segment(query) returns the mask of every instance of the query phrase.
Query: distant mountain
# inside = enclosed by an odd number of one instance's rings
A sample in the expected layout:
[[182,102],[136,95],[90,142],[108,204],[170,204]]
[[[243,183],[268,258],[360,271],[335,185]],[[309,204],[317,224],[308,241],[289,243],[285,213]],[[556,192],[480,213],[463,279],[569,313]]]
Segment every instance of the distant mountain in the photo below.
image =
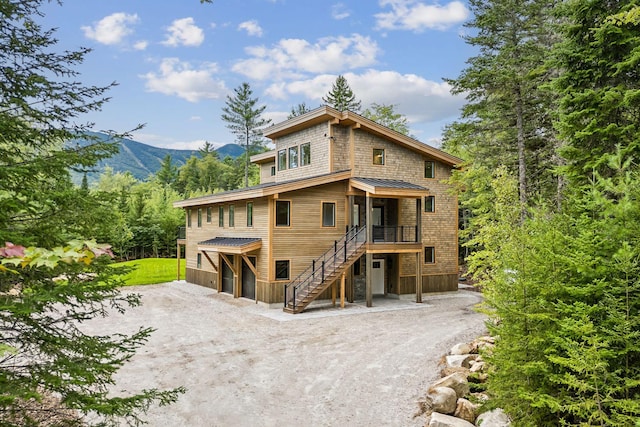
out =
[[[184,150],[161,148],[148,145],[129,139],[123,138],[120,142],[120,149],[118,153],[111,157],[100,162],[87,176],[90,183],[97,180],[99,176],[107,166],[112,168],[114,172],[130,172],[137,180],[145,180],[149,175],[154,174],[158,171],[164,158],[167,154],[171,155],[173,165],[180,167],[193,155],[199,156],[199,152],[195,150]],[[227,144],[215,150],[221,160],[228,156],[235,158],[243,154],[243,148],[236,144]],[[69,145],[87,145],[90,141],[84,138],[70,140]],[[104,140],[109,140],[109,136],[103,133],[89,132],[88,135]],[[81,174],[74,173],[73,180],[77,185],[83,180]]]

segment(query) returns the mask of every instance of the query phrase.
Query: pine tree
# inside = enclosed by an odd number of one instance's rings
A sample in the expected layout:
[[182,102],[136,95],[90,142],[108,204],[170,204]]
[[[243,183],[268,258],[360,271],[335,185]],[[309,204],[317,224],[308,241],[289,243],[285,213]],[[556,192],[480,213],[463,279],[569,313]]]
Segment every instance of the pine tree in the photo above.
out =
[[261,115],[267,106],[255,107],[258,102],[258,98],[252,98],[253,93],[248,83],[244,82],[238,87],[234,89],[235,97],[227,96],[226,105],[223,109],[222,120],[227,123],[227,127],[236,137],[238,143],[244,147],[245,151],[245,163],[244,186],[248,188],[249,182],[249,175],[250,157],[252,150],[263,145],[262,134],[262,129],[271,123],[271,120],[262,118]]
[[[140,422],[140,415],[155,402],[165,404],[175,400],[180,390],[167,391],[148,390],[127,396],[110,397],[108,388],[115,373],[147,338],[151,330],[143,329],[131,335],[111,336],[87,336],[78,326],[82,322],[108,313],[109,308],[120,310],[140,302],[137,296],[121,296],[119,292],[120,281],[104,256],[105,248],[83,238],[90,233],[101,233],[95,224],[109,221],[109,217],[96,218],[102,211],[94,206],[94,201],[105,202],[72,185],[69,169],[84,171],[119,150],[116,143],[93,141],[87,146],[73,146],[68,142],[90,129],[90,125],[74,125],[85,112],[100,110],[110,86],[98,87],[81,85],[76,69],[83,61],[89,50],[55,52],[55,31],[43,29],[40,24],[46,0],[0,0],[0,167],[0,242],[11,241],[0,248],[0,327],[2,334],[0,349],[0,425],[38,425],[46,420],[36,419],[30,399],[37,401],[45,397],[57,397],[61,403],[60,407],[47,408],[48,413],[54,415],[66,409],[77,410],[79,419],[90,413],[107,425],[116,425],[122,420],[134,423]],[[66,419],[66,425],[77,425],[84,420]],[[44,245],[54,249],[45,249],[34,245]]]
[[361,108],[361,103],[356,97],[349,85],[346,79],[343,75],[339,75],[333,84],[331,89],[326,96],[322,98],[323,102],[333,108],[339,111],[346,111],[359,112]]
[[605,160],[607,154],[612,153],[617,145],[636,158],[640,158],[640,69],[640,23],[633,19],[633,11],[638,9],[637,1],[593,1],[586,4],[575,2],[562,3],[557,9],[561,19],[566,20],[568,24],[561,26],[564,41],[556,51],[557,67],[564,71],[555,81],[555,88],[561,93],[559,131],[566,144],[562,154],[567,160],[566,172],[570,179],[586,184],[595,171],[607,176],[610,167]]
[[520,202],[524,210],[530,196],[536,194],[546,197],[554,192],[556,187],[553,176],[554,160],[553,156],[556,140],[552,124],[553,94],[545,89],[544,83],[550,81],[550,74],[544,67],[548,51],[554,41],[554,34],[546,23],[552,6],[543,1],[525,2],[510,0],[471,0],[470,4],[474,17],[466,26],[473,29],[472,35],[466,38],[467,43],[479,49],[479,54],[467,61],[468,65],[458,78],[447,80],[453,85],[454,93],[466,94],[468,102],[463,108],[463,121],[449,126],[443,145],[445,149],[456,144],[464,147],[471,159],[490,168],[505,165],[518,174]]
[[307,106],[305,102],[297,104],[295,107],[291,107],[291,111],[287,118],[288,119],[290,119],[299,116],[308,112],[311,111]]

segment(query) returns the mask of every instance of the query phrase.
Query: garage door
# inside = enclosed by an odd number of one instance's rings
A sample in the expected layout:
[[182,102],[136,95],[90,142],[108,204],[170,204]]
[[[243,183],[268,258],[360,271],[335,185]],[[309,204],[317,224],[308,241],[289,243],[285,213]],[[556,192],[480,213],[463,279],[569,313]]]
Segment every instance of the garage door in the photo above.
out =
[[[255,299],[255,291],[256,279],[255,275],[244,259],[243,258],[242,265],[242,285],[241,296],[247,298],[251,299]],[[248,257],[254,267],[255,267],[256,263],[256,257]]]
[[220,264],[221,264],[222,276],[222,292],[233,294],[233,285],[234,279],[233,272],[222,258]]

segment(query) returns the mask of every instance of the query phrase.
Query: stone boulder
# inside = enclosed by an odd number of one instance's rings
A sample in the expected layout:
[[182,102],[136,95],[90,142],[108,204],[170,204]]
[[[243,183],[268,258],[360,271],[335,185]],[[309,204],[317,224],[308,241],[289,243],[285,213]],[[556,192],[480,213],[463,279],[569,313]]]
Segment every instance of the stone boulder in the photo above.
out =
[[472,353],[472,347],[470,344],[464,343],[458,343],[452,347],[449,353],[451,355],[463,355]]
[[470,368],[472,361],[475,361],[478,356],[477,354],[464,354],[462,355],[449,355],[445,357],[447,366],[456,368],[457,367]]
[[473,403],[468,400],[460,397],[457,401],[455,412],[452,414],[456,417],[467,421],[471,423],[475,422],[476,418],[478,414],[479,406]]
[[498,408],[493,410],[480,414],[476,420],[476,425],[479,427],[510,427],[511,425],[510,421],[508,417],[503,411],[502,409]]
[[428,425],[430,427],[474,427],[474,424],[471,423],[462,419],[435,412],[434,412]]
[[442,378],[438,380],[432,384],[431,388],[442,387],[448,387],[454,390],[458,398],[463,397],[468,394],[470,390],[466,375],[459,372],[457,372]]
[[457,396],[455,391],[448,387],[432,387],[427,395],[427,397],[431,404],[431,409],[435,412],[446,414],[452,414],[455,412],[457,405]]

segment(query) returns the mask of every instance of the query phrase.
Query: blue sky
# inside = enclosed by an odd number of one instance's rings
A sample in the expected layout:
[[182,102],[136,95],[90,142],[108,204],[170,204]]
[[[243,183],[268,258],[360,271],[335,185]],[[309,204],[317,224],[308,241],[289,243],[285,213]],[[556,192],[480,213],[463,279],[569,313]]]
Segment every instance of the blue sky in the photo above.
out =
[[46,7],[43,26],[57,28],[58,47],[66,49],[93,48],[80,69],[82,83],[94,85],[119,84],[109,94],[112,99],[100,112],[82,118],[95,123],[97,130],[127,131],[139,124],[145,124],[144,129],[133,134],[134,139],[152,145],[169,148],[199,148],[206,140],[216,146],[234,142],[234,138],[220,118],[226,98],[243,82],[248,82],[260,104],[267,106],[264,115],[275,123],[285,120],[292,107],[302,102],[312,108],[318,107],[338,74],[344,75],[364,108],[372,103],[391,104],[409,119],[412,134],[421,141],[438,146],[443,126],[457,118],[464,99],[450,94],[448,85],[442,78],[456,78],[474,52],[462,39],[470,13],[466,1],[400,0],[305,1],[301,0],[216,0],[211,4],[201,4],[199,0],[64,0],[62,7],[53,2]]

